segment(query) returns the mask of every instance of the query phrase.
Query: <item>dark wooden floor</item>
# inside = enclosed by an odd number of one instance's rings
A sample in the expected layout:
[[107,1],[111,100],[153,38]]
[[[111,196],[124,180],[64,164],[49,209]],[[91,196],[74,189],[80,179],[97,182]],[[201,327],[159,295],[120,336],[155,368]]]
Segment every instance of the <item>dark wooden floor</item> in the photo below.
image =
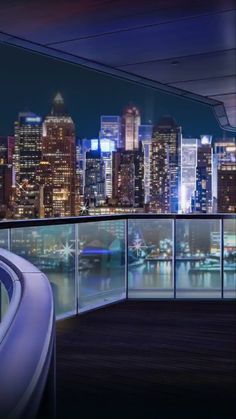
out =
[[234,302],[212,301],[128,301],[57,323],[57,419],[77,418],[86,419],[153,419],[194,419],[236,419],[236,307]]

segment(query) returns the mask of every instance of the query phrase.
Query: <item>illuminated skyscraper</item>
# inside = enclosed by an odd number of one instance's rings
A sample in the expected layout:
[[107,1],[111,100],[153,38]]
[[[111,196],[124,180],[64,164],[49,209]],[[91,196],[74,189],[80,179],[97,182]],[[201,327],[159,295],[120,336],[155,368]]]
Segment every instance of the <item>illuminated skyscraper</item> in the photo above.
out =
[[217,205],[217,209],[219,213],[227,213],[229,212],[236,213],[236,163],[224,163],[220,164],[218,168],[217,185],[218,194]]
[[0,164],[13,164],[13,157],[14,151],[15,141],[14,137],[10,136],[6,136],[8,137],[0,137]]
[[46,161],[50,163],[52,170],[53,198],[53,216],[68,216],[75,215],[76,211],[76,200],[78,196],[76,176],[76,155],[75,132],[75,126],[73,120],[68,114],[64,104],[64,100],[59,92],[54,99],[51,114],[47,116],[44,122],[43,137],[43,161]]
[[132,151],[124,150],[120,150],[113,154],[113,164],[114,168],[113,173],[113,198],[117,200],[118,204],[129,207],[143,207],[144,203],[144,174],[143,153],[142,144],[140,143],[139,149]]
[[147,204],[150,200],[150,166],[151,148],[153,125],[140,125],[139,128],[139,142],[141,142],[143,147],[144,159],[144,203]]
[[79,193],[80,207],[83,206],[84,200],[85,177],[86,163],[86,153],[91,150],[91,141],[85,138],[77,141],[76,150],[76,177],[77,175],[79,186],[78,184]]
[[212,182],[212,172],[213,154],[213,150],[211,144],[212,137],[204,135],[199,141],[198,139],[197,154],[196,179],[196,186],[192,203],[192,212],[211,213],[213,208]]
[[12,192],[12,188],[14,179],[13,178],[14,174],[13,169],[13,164],[14,138],[12,137],[0,137],[0,218],[4,218],[7,215],[11,197]]
[[13,214],[14,218],[33,218],[37,217],[37,207],[36,203],[37,201],[38,187],[36,183],[36,169],[41,160],[42,154],[42,119],[41,117],[30,112],[23,113],[19,113],[18,119],[15,123],[15,147],[13,159],[16,175],[16,186],[15,190]]
[[53,177],[52,168],[50,163],[45,161],[41,161],[36,169],[36,180],[39,190],[37,202],[38,208],[38,216],[41,218],[49,218],[53,216]]
[[102,161],[104,165],[105,175],[105,187],[104,194],[105,192],[105,197],[110,198],[112,198],[112,175],[113,167],[112,158],[112,154],[116,149],[116,141],[110,136],[106,136],[108,137],[100,137],[100,139],[91,139],[91,149],[92,151],[96,151],[100,150],[101,156]]
[[160,213],[174,213],[178,212],[178,199],[179,177],[179,151],[181,135],[181,127],[178,127],[174,119],[168,116],[161,118],[158,124],[154,129],[151,147],[150,176],[150,210]]
[[120,149],[121,145],[121,118],[120,116],[110,115],[102,115],[100,121],[100,131],[99,135],[100,139],[105,139],[114,140],[115,142],[115,147]]
[[26,181],[30,184],[34,184],[35,180],[35,170],[41,160],[42,152],[42,118],[33,113],[27,112],[25,113],[19,113],[18,119],[15,123],[15,143],[14,162],[16,173],[16,180],[18,184]]
[[196,187],[196,177],[197,155],[197,146],[198,140],[190,138],[181,138],[181,148],[180,171],[180,175],[181,183],[179,200],[181,209],[181,212],[185,213],[189,213],[191,210],[191,199]]
[[236,145],[234,139],[216,140],[214,147],[214,161],[215,165],[214,170],[214,196],[216,197],[217,205],[217,211],[221,213],[236,212]]
[[105,196],[108,198],[112,198],[112,186],[113,160],[112,156],[116,149],[116,143],[114,140],[106,138],[102,138],[100,141],[101,152],[101,156],[104,163],[105,177]]
[[139,127],[141,122],[140,113],[140,112],[138,108],[134,106],[127,106],[124,110],[122,118],[122,148],[123,148],[128,151],[129,150],[137,150],[139,147]]
[[91,150],[86,153],[86,161],[85,178],[84,197],[84,201],[86,205],[91,206],[99,206],[105,202],[105,168],[101,153],[100,146],[97,150]]

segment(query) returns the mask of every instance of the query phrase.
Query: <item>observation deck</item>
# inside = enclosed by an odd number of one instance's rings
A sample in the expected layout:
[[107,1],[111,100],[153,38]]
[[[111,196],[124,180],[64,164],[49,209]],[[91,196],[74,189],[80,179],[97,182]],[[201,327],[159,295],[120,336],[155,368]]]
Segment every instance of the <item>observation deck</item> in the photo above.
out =
[[[1,269],[1,322],[0,358],[5,397],[1,397],[3,417],[50,417],[67,418],[70,411],[70,417],[97,418],[191,417],[196,418],[234,418],[235,414],[236,328],[235,296],[236,292],[235,257],[235,216],[220,214],[190,216],[186,215],[131,214],[127,215],[17,221],[8,221],[0,223]],[[54,338],[53,308],[56,312],[57,371],[55,387]],[[26,389],[33,383],[32,392]],[[42,372],[36,375],[40,364]],[[24,347],[19,344],[23,338]],[[25,365],[22,371],[18,365]]]

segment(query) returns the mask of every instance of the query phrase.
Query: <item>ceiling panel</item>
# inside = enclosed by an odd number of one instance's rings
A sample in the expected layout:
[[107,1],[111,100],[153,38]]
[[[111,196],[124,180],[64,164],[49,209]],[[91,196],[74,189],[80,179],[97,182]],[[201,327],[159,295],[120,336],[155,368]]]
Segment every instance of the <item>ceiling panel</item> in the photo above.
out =
[[221,15],[203,16],[190,19],[177,21],[170,23],[130,31],[128,36],[126,32],[122,32],[74,41],[58,44],[57,47],[61,50],[109,65],[117,67],[123,65],[142,61],[166,59],[173,57],[198,54],[213,51],[228,49],[232,49],[236,47],[236,41],[234,24],[235,20],[235,12],[224,12],[224,20]]
[[119,67],[120,69],[142,75],[142,76],[153,79],[157,79],[163,83],[168,83],[182,81],[215,77],[219,77],[231,75],[235,73],[235,59],[236,49],[228,50],[218,52],[202,54],[192,55],[184,57],[172,57],[171,59],[165,60],[150,61],[145,63],[129,65]]
[[233,0],[190,0],[148,0],[144,2],[143,0],[78,0],[30,0],[8,0],[4,2],[0,2],[0,27],[2,31],[11,33],[12,35],[22,37],[32,41],[47,44],[79,37],[95,36],[107,32],[111,32],[130,29],[141,26],[156,24],[181,19],[200,14],[215,13],[226,10],[233,9],[235,5]]
[[199,80],[182,82],[176,83],[169,83],[172,85],[181,89],[190,91],[195,92],[199,94],[203,94],[206,96],[210,96],[214,94],[234,93],[236,90],[236,76],[230,76],[226,77],[222,77]]
[[235,90],[233,94],[213,95],[215,96],[213,97],[217,100],[224,102],[227,106],[228,107],[236,107],[236,87],[235,85]]
[[169,90],[178,94],[208,103],[215,108],[223,109],[220,122],[224,121],[225,127],[230,129],[225,111],[221,104],[223,102],[228,113],[229,120],[235,124],[236,109],[233,94],[235,90],[235,67],[236,29],[235,0],[146,0],[118,0],[35,0],[8,0],[0,3],[0,40],[8,44],[16,45],[103,71],[140,82],[147,85]]

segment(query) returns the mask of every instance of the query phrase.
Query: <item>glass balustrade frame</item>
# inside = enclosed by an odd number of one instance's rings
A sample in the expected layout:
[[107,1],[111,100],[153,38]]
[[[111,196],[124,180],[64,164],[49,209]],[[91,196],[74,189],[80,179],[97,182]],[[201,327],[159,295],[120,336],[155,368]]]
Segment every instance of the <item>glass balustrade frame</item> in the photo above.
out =
[[[35,251],[32,245],[34,235],[39,234],[39,240],[44,256],[38,254],[27,258],[37,265],[38,259],[44,263],[41,268],[49,278],[54,277],[45,264],[44,257],[48,261],[44,240],[49,237],[53,253],[50,261],[58,272],[61,268],[62,275],[59,283],[51,279],[55,300],[58,300],[57,319],[63,318],[129,298],[138,299],[236,299],[235,256],[236,241],[235,234],[236,216],[232,214],[201,214],[197,215],[167,214],[121,214],[123,215],[94,216],[14,221],[4,221],[0,223],[0,246],[19,254],[27,259],[26,250]],[[179,225],[194,229],[191,238],[202,232],[207,236],[207,229],[198,226],[207,226],[210,235],[207,239],[212,249],[205,256],[198,248],[194,256],[194,260],[190,260],[192,255],[186,232],[183,232],[185,243],[179,243]],[[20,251],[16,244],[16,237],[21,232],[27,239],[27,249],[24,248],[24,239],[20,245]],[[178,264],[182,265],[186,271],[182,286],[180,285],[182,272],[178,270]],[[169,238],[163,237],[168,222],[163,220],[170,220]],[[63,238],[62,248],[58,248],[57,237],[59,241]],[[189,285],[190,276],[193,280],[193,285]],[[167,265],[166,273],[161,265]],[[138,225],[137,232],[134,231],[134,225]],[[57,261],[60,257],[60,263],[58,268]],[[148,243],[142,244],[146,238]],[[85,241],[87,247],[82,247]],[[162,285],[160,279],[164,277]],[[144,228],[147,222],[148,229]],[[64,305],[63,298],[67,299]]]

